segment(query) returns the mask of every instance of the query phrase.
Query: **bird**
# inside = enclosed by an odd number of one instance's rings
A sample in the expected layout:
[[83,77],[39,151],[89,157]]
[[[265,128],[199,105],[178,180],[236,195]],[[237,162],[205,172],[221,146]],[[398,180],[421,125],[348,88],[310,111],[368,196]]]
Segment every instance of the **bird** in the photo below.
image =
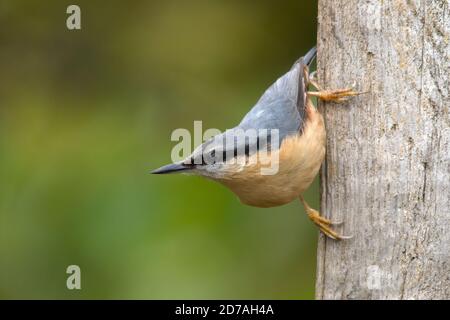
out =
[[[227,130],[209,139],[195,149],[191,154],[181,161],[169,164],[152,171],[152,174],[184,173],[202,176],[222,184],[231,190],[243,204],[265,208],[283,205],[299,199],[311,221],[328,237],[336,241],[351,238],[340,234],[333,227],[343,222],[334,222],[324,217],[316,210],[310,207],[302,195],[312,183],[320,168],[325,156],[326,132],[323,118],[314,105],[312,97],[325,101],[342,102],[362,93],[354,91],[354,85],[345,89],[325,90],[315,81],[315,73],[310,73],[309,68],[317,53],[316,47],[313,47],[303,56],[296,61],[291,69],[270,86],[237,126]],[[315,91],[307,91],[310,86],[314,87]]]

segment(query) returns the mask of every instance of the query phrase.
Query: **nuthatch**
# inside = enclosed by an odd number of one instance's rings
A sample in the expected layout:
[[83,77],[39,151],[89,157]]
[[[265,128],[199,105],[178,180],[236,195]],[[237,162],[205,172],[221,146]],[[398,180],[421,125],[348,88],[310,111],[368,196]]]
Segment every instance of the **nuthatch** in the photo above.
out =
[[[164,166],[151,173],[158,174],[180,172],[201,175],[221,183],[227,187],[239,197],[242,203],[258,207],[271,207],[286,204],[299,197],[309,217],[327,237],[339,240],[347,237],[340,235],[331,228],[334,223],[323,217],[306,203],[301,194],[308,188],[317,174],[325,155],[326,134],[323,117],[314,106],[310,97],[314,96],[325,101],[343,101],[352,96],[359,95],[351,88],[331,91],[323,90],[310,78],[309,67],[316,55],[316,48],[312,48],[306,55],[298,60],[289,71],[268,88],[257,103],[242,120],[239,125],[210,139],[195,149],[193,153],[182,161]],[[269,135],[265,141],[258,136],[254,139],[237,139],[238,133],[252,129],[266,133],[276,128],[278,135],[277,140]],[[277,164],[277,171],[273,174],[262,174],[263,160],[267,160],[268,156]],[[318,89],[313,92],[307,91],[310,84]],[[235,161],[244,157],[245,161]],[[214,159],[206,162],[205,158]]]

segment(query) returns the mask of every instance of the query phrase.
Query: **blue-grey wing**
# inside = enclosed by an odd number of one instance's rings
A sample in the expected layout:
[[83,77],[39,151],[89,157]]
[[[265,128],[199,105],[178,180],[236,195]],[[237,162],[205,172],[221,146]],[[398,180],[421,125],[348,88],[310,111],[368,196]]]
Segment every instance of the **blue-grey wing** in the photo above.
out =
[[282,141],[285,137],[302,131],[305,118],[306,88],[303,73],[304,64],[303,59],[299,59],[294,65],[291,70],[281,77],[271,86],[266,91],[256,104],[246,115],[238,126],[244,130],[251,129],[279,129],[279,140],[280,146]]

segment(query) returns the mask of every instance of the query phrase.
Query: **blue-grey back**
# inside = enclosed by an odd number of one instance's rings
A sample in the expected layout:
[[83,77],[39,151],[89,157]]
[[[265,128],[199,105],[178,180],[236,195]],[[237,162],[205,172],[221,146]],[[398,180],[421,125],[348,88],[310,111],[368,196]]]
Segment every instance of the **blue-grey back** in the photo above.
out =
[[305,94],[306,90],[303,77],[303,60],[299,59],[294,65],[291,70],[281,77],[271,86],[266,91],[256,104],[246,115],[238,126],[244,130],[251,129],[279,129],[279,143],[287,136],[297,133],[303,129],[303,124],[305,117],[305,102],[306,98]]
[[[224,159],[228,159],[228,155],[236,155],[240,149],[245,155],[250,155],[260,149],[264,149],[269,146],[271,150],[280,146],[284,138],[291,135],[297,134],[302,131],[305,119],[306,87],[303,74],[304,62],[304,58],[300,58],[293,66],[291,70],[278,79],[274,84],[268,88],[256,104],[245,116],[239,125],[224,132],[210,139],[194,151],[191,157],[195,163],[203,163],[205,155],[211,158],[215,158],[219,155],[220,161]],[[275,145],[274,136],[270,135],[272,129],[278,129],[278,143]],[[246,134],[256,131],[256,138],[252,139]],[[315,48],[310,53],[315,55]],[[310,56],[307,61],[312,61]]]

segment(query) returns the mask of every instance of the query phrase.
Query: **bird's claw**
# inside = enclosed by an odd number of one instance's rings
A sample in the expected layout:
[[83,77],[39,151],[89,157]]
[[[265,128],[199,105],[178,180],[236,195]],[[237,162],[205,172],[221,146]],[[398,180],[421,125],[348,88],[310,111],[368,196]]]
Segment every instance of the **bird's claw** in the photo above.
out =
[[336,102],[338,103],[347,101],[349,98],[363,94],[368,92],[361,92],[355,91],[356,81],[350,87],[342,89],[330,90],[325,90],[321,89],[319,85],[316,84],[314,80],[310,80],[310,83],[316,87],[320,91],[309,91],[308,94],[310,96],[314,96],[324,101],[331,102]]
[[330,227],[333,225],[337,225],[342,224],[342,221],[336,222],[334,222],[328,219],[321,216],[320,216],[319,212],[313,209],[309,208],[308,212],[307,213],[309,218],[318,226],[322,233],[323,233],[327,236],[335,240],[339,240],[350,239],[354,236],[347,236],[341,235],[335,231]]

